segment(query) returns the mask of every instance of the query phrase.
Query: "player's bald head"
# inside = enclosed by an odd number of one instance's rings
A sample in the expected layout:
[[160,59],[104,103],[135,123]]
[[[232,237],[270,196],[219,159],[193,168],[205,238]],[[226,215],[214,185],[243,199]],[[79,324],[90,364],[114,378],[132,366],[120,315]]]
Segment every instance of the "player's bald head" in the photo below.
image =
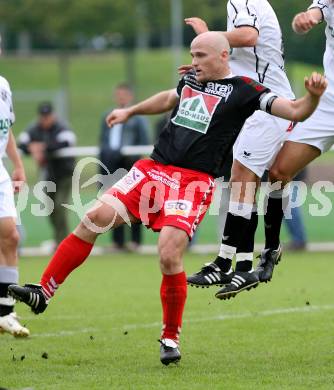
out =
[[222,53],[224,51],[228,51],[229,53],[230,47],[229,42],[221,32],[213,31],[209,31],[199,35],[194,38],[191,44],[191,49],[197,48],[200,47],[208,47],[218,52],[218,53]]
[[221,79],[227,76],[230,72],[228,61],[230,47],[228,42],[224,35],[220,32],[211,31],[199,35],[192,41],[190,51],[192,58],[192,64],[195,71],[197,81],[202,82]]

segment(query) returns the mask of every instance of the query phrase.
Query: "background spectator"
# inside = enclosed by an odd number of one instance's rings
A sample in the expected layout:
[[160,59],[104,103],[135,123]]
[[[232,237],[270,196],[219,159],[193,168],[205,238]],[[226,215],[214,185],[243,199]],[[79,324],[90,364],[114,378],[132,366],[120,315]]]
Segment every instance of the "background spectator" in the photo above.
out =
[[[136,145],[145,145],[149,144],[148,129],[148,122],[143,116],[135,116],[131,118],[124,124],[118,124],[109,128],[106,123],[106,115],[114,108],[123,108],[132,104],[134,100],[134,94],[130,85],[123,83],[117,86],[114,91],[114,96],[115,106],[110,109],[103,115],[100,127],[100,160],[109,170],[111,174],[121,167],[129,171],[132,166],[141,156],[123,156],[121,150],[123,146]],[[131,237],[130,241],[127,245],[127,249],[134,250],[141,244],[141,224],[132,224],[130,233]],[[122,226],[111,231],[115,249],[121,250],[125,249],[125,232],[126,226]],[[112,183],[105,182],[106,188],[110,187]],[[105,172],[101,172],[107,179]]]
[[50,219],[52,226],[54,235],[54,239],[57,245],[68,235],[69,231],[67,215],[67,210],[61,205],[68,202],[71,186],[71,181],[75,163],[75,159],[72,157],[61,158],[56,156],[55,152],[60,149],[67,147],[74,146],[76,141],[76,137],[73,131],[65,124],[58,119],[54,112],[52,104],[48,102],[43,102],[38,107],[38,120],[31,125],[19,135],[18,142],[19,147],[25,154],[30,154],[40,169],[40,176],[41,180],[53,181],[56,185],[56,191],[47,193],[54,203],[54,208],[50,215]]

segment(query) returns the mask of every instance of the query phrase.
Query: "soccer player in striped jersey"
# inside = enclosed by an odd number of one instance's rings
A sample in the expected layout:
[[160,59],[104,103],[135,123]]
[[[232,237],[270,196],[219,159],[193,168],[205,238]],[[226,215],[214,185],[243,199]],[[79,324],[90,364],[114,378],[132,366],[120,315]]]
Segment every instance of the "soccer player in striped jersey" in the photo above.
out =
[[[199,286],[228,285],[217,294],[222,299],[229,298],[244,290],[257,286],[260,281],[266,282],[271,279],[274,264],[281,259],[281,249],[279,237],[273,237],[267,218],[275,199],[282,194],[278,191],[269,192],[267,213],[265,217],[265,229],[266,237],[265,248],[261,254],[260,267],[254,273],[253,264],[254,238],[258,220],[255,194],[265,170],[269,169],[278,152],[292,127],[291,122],[280,118],[273,117],[264,112],[256,111],[246,122],[233,148],[234,159],[231,174],[231,197],[219,254],[213,262],[206,263],[200,271],[188,277],[189,284]],[[229,42],[232,48],[230,65],[233,74],[247,76],[261,83],[276,93],[289,99],[295,99],[284,69],[284,58],[282,32],[275,13],[268,0],[232,0],[227,2],[228,19],[226,32],[222,32]],[[184,20],[199,34],[208,30],[206,23],[197,17]],[[232,260],[235,255],[236,261],[235,273],[232,268]]]
[[[323,59],[324,70],[328,83],[328,87],[321,99],[318,107],[314,114],[305,122],[297,124],[295,129],[289,136],[278,154],[274,163],[269,173],[271,182],[281,182],[285,185],[293,179],[297,173],[303,169],[312,161],[331,148],[334,143],[334,0],[315,0],[305,12],[298,13],[294,18],[292,24],[293,30],[298,34],[306,34],[320,23],[325,22],[326,47]],[[268,222],[272,225],[273,234],[278,236],[282,220],[283,214],[282,210],[283,206],[282,199],[277,199],[276,205]]]
[[[11,129],[15,119],[12,102],[12,95],[10,86],[8,82],[4,77],[0,76],[0,333],[5,332],[9,333],[17,337],[24,337],[29,336],[29,331],[25,326],[21,325],[18,317],[14,309],[15,301],[12,297],[8,295],[8,285],[18,283],[18,257],[17,250],[19,239],[19,235],[16,226],[16,219],[17,215],[14,200],[14,193],[19,191],[22,183],[26,180],[25,173],[22,161],[17,149],[15,139]],[[10,177],[4,165],[2,160],[6,153],[13,164],[12,180]]]

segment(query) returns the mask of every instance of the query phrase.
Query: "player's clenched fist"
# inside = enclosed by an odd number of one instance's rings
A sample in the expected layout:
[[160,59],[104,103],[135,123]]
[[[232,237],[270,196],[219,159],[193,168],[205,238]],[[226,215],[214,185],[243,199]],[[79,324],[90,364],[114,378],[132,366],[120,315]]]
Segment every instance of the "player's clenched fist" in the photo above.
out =
[[311,95],[320,97],[323,94],[327,87],[328,83],[325,77],[317,72],[313,72],[310,77],[305,77],[304,81],[305,83],[305,87],[307,90]]
[[306,33],[319,23],[318,17],[310,12],[303,12],[296,15],[293,20],[292,25],[293,30],[298,34],[304,34]]
[[128,109],[115,109],[109,113],[106,119],[106,122],[109,127],[111,127],[116,124],[126,122],[130,116],[130,113]]

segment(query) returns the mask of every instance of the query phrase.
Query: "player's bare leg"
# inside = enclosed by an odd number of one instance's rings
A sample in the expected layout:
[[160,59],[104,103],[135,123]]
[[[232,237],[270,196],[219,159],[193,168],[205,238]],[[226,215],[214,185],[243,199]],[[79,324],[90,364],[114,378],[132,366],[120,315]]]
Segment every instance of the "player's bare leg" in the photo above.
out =
[[29,284],[22,287],[13,285],[9,287],[9,293],[15,298],[27,304],[35,314],[39,314],[46,309],[50,299],[54,294],[58,287],[75,268],[82,264],[89,255],[98,236],[106,231],[119,226],[127,221],[132,222],[138,222],[138,220],[128,212],[124,205],[117,199],[106,194],[101,197],[90,211],[88,211],[83,219],[73,232],[61,242],[43,274],[41,278],[40,285],[33,285]]
[[160,260],[160,267],[162,274],[162,280],[160,292],[163,314],[163,325],[161,337],[160,359],[163,364],[167,365],[173,362],[177,362],[182,358],[178,347],[179,339],[179,334],[181,330],[183,312],[187,294],[186,275],[184,271],[182,256],[188,244],[188,237],[186,232],[173,226],[164,226],[160,232],[158,245]]
[[[237,264],[236,271],[241,272],[247,272],[252,271],[252,265],[254,241],[254,237],[257,225],[257,213],[255,205],[255,197],[257,188],[259,184],[259,179],[255,173],[235,159],[233,163],[230,183],[231,191],[229,206],[229,211],[227,216],[219,254],[213,262],[205,264],[203,268],[198,272],[188,277],[188,283],[197,287],[207,287],[215,285],[221,286],[230,284],[234,275],[232,267],[232,260],[235,254],[237,258]],[[252,284],[258,282],[252,279]],[[247,232],[247,240],[241,237],[245,237]]]
[[19,236],[14,218],[10,217],[6,217],[4,218],[0,218],[0,332],[7,332],[18,337],[25,337],[29,335],[29,330],[20,324],[19,320],[14,310],[15,299],[8,295],[8,287],[9,285],[18,283],[18,260],[17,249],[19,241]]
[[[283,186],[290,182],[291,180],[313,160],[320,156],[321,153],[319,149],[313,146],[308,144],[290,141],[286,141],[277,156],[274,163],[271,168],[269,172],[269,178],[271,182],[281,181]],[[297,129],[294,131],[298,131],[298,127]]]

